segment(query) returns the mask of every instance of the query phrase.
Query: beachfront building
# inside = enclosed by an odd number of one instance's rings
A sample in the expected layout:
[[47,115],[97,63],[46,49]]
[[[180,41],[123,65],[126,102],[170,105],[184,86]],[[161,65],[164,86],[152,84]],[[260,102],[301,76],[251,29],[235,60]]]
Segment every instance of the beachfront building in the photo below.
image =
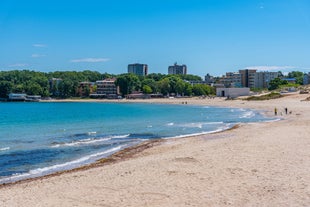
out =
[[240,96],[248,96],[250,93],[250,89],[248,88],[217,88],[216,91],[216,96],[220,97],[235,98],[236,98]]
[[41,100],[41,96],[39,95],[29,95],[22,93],[10,93],[9,96],[8,101],[31,101],[36,102],[34,101],[39,101]]
[[10,93],[9,96],[9,101],[25,101],[26,99],[27,94],[14,93]]
[[147,64],[143,64],[135,63],[133,64],[129,64],[128,67],[128,73],[132,73],[136,75],[142,76],[146,76],[148,73],[148,66]]
[[242,87],[241,80],[241,74],[237,72],[227,72],[225,77],[224,80],[224,85],[228,87],[238,88]]
[[97,92],[96,94],[103,97],[110,98],[117,98],[117,97],[119,93],[119,89],[115,84],[116,78],[108,78],[108,79],[96,81],[97,88]]
[[242,70],[239,70],[239,72],[241,75],[241,83],[242,87],[254,88],[254,79],[256,71],[256,69],[246,69]]
[[218,84],[222,84],[225,88],[238,88],[242,87],[241,82],[241,74],[239,73],[231,72],[227,72],[226,75],[224,75],[220,78],[219,79],[217,82]]
[[79,96],[89,96],[89,93],[90,95],[93,91],[93,88],[95,84],[94,82],[90,82],[86,81],[84,82],[80,82],[77,93],[78,93]]
[[261,71],[263,72],[258,72],[254,73],[254,87],[252,88],[268,88],[269,86],[270,81],[271,81],[276,78],[279,77],[279,72],[269,72]]
[[187,66],[183,64],[184,65],[179,65],[176,63],[173,65],[168,67],[168,74],[175,74],[186,75],[187,73]]

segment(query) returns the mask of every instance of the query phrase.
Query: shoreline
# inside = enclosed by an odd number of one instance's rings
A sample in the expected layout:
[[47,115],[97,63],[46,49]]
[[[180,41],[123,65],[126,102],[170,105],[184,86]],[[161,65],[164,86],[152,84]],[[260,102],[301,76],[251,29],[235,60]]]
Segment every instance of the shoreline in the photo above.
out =
[[[61,174],[74,172],[82,170],[86,170],[94,167],[98,167],[122,161],[128,159],[133,156],[141,152],[146,149],[160,144],[166,141],[198,137],[210,134],[215,134],[236,129],[240,127],[243,124],[252,124],[250,123],[238,123],[230,127],[222,130],[206,132],[207,133],[193,134],[185,135],[174,137],[159,138],[142,141],[141,143],[127,147],[126,147],[107,156],[99,159],[93,162],[79,166],[80,167],[75,167],[71,169],[57,171],[50,173],[42,175],[37,175],[39,176],[34,175],[31,177],[26,178],[8,182],[0,183],[0,189],[6,186],[13,185],[21,183],[30,182],[41,179],[62,175]],[[267,122],[266,120],[262,123]]]
[[[307,138],[310,110],[307,102],[300,102],[307,96],[296,94],[290,97],[266,101],[247,102],[238,100],[229,101],[219,100],[186,100],[191,104],[200,103],[204,105],[212,105],[229,107],[248,108],[259,110],[265,110],[268,116],[273,116],[273,107],[287,107],[294,112],[290,115],[279,116],[285,119],[277,122],[246,124],[232,130],[192,137],[162,140],[154,143],[142,143],[141,149],[137,146],[105,159],[97,166],[87,166],[83,169],[76,169],[69,172],[63,172],[56,175],[50,175],[10,184],[0,185],[0,205],[5,206],[23,204],[23,206],[31,206],[38,203],[37,197],[44,194],[48,195],[39,202],[48,206],[63,204],[65,206],[83,206],[101,205],[124,206],[160,206],[164,205],[175,206],[183,206],[187,203],[200,206],[209,205],[231,205],[235,206],[280,205],[301,206],[310,204],[310,189],[306,181],[310,179],[308,173],[310,166],[309,142]],[[86,201],[89,205],[84,205]],[[103,196],[104,200],[99,198]]]
[[[8,181],[0,183],[0,188],[10,185],[14,185],[20,183],[27,182],[31,182],[34,180],[42,179],[47,177],[58,176],[65,173],[69,173],[94,167],[102,166],[102,160],[107,160],[108,163],[112,163],[111,160],[114,160],[115,156],[122,157],[127,160],[128,156],[122,156],[124,152],[127,153],[127,152],[134,153],[132,152],[138,153],[140,147],[145,149],[144,145],[150,146],[148,144],[155,142],[155,143],[167,140],[172,140],[190,138],[204,136],[204,135],[220,133],[238,128],[243,124],[251,124],[251,122],[247,123],[236,123],[229,127],[213,131],[195,134],[182,135],[174,137],[159,138],[151,140],[144,141],[136,145],[126,147],[107,156],[99,159],[95,161],[91,162],[69,169],[57,170],[53,172],[48,173],[44,173],[41,175],[37,175],[33,174],[25,175],[21,174],[22,178],[12,178],[8,177]],[[180,98],[174,99],[155,99],[156,101],[154,103],[154,99],[123,99],[122,103],[136,103],[155,104],[184,105],[185,100],[189,100],[193,103],[185,103],[189,106],[200,105],[206,105],[202,101],[206,99],[194,98],[186,98],[184,99]],[[59,100],[45,101],[48,103],[90,103],[120,103],[118,100],[108,100],[104,99],[96,101],[91,101],[94,99],[82,100],[69,100],[65,99],[63,100]],[[231,108],[226,106],[216,106],[207,105],[213,107],[220,107]],[[263,114],[261,110],[250,109],[256,111],[257,111]],[[217,98],[220,100],[226,100],[221,98]],[[182,100],[182,102],[178,103],[179,100]],[[271,120],[274,121],[279,121],[277,120]],[[267,122],[266,120],[262,122]]]

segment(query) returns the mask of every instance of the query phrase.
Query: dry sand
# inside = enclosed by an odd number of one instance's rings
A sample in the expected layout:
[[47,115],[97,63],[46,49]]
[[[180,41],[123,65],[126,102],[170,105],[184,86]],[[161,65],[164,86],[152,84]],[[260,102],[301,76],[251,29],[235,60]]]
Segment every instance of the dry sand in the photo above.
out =
[[[308,95],[295,94],[276,100],[250,102],[237,100],[233,101],[226,101],[222,99],[166,99],[165,102],[178,103],[199,104],[260,109],[273,116],[274,107],[278,108],[279,114],[284,113],[284,106],[293,114],[278,116],[285,119],[277,122],[248,124],[242,125],[238,128],[220,133],[180,139],[176,139],[157,142],[151,147],[147,146],[131,156],[125,156],[119,161],[108,162],[104,165],[62,174],[0,187],[0,206],[116,206],[236,206],[310,206],[310,102],[303,101]],[[160,103],[164,100],[154,100]]]

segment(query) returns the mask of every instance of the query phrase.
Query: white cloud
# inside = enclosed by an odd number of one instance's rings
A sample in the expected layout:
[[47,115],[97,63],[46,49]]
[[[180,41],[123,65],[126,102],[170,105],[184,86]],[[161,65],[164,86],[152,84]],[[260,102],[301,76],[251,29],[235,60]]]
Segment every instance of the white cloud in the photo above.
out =
[[291,66],[249,66],[244,68],[245,69],[254,69],[262,71],[270,71],[274,70],[278,71],[283,70],[291,70],[296,69],[299,67]]
[[45,57],[47,55],[39,54],[32,54],[31,56],[32,58],[36,58]]
[[102,62],[106,62],[110,60],[109,58],[83,58],[79,59],[74,59],[69,62],[77,63],[82,62],[93,63]]
[[33,47],[38,47],[42,48],[43,47],[47,47],[47,45],[43,44],[33,44]]
[[17,64],[12,64],[8,66],[10,67],[24,67],[29,65],[25,63],[15,63]]

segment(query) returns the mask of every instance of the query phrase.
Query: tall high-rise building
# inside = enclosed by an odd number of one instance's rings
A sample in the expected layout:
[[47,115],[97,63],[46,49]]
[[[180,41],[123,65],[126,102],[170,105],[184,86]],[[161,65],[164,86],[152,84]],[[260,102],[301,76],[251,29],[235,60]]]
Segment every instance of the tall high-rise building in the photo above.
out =
[[146,76],[148,73],[148,65],[146,64],[142,64],[136,63],[134,64],[129,64],[128,67],[128,73],[132,73],[140,76]]
[[254,88],[254,81],[256,70],[257,69],[246,69],[242,70],[239,70],[239,72],[241,75],[241,83],[242,87]]
[[254,76],[254,88],[268,88],[269,86],[270,81],[280,76],[278,72],[268,72],[262,71],[260,72],[256,72]]
[[173,66],[169,66],[168,69],[168,74],[179,74],[186,75],[187,73],[187,66],[183,64],[184,65],[178,65],[176,62]]

